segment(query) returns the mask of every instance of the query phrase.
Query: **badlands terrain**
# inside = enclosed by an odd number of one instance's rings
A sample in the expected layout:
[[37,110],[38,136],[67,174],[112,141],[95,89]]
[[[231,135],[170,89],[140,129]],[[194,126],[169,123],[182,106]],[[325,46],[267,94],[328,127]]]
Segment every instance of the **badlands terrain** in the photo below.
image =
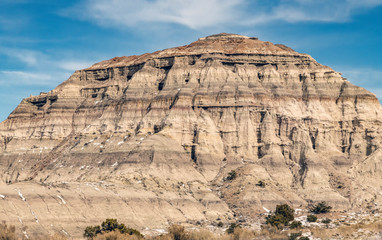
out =
[[286,203],[297,209],[306,210],[309,204],[325,201],[336,211],[345,213],[378,212],[382,202],[382,107],[374,94],[351,83],[338,72],[315,61],[311,56],[297,52],[286,46],[262,41],[256,38],[224,33],[202,38],[186,46],[177,47],[138,56],[118,57],[98,63],[86,69],[76,71],[70,78],[49,92],[25,98],[0,126],[0,219],[22,230],[24,236],[41,236],[58,232],[74,238],[80,238],[86,226],[100,224],[105,218],[114,218],[144,233],[160,233],[171,224],[184,224],[188,226],[209,225],[221,221],[225,224],[236,221],[256,227],[262,216],[279,204]]

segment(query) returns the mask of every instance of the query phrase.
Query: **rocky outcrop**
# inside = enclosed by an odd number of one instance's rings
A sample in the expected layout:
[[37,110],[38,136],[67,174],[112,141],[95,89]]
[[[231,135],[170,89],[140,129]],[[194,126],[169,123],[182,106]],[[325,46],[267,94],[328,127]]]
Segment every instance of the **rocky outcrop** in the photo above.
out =
[[[73,204],[63,212],[70,212],[76,223],[61,216],[52,214],[47,222],[57,221],[67,226],[65,232],[79,236],[81,227],[98,222],[111,215],[124,218],[125,222],[134,226],[155,228],[171,222],[213,221],[218,218],[228,221],[235,216],[251,220],[259,213],[281,202],[303,207],[312,201],[326,200],[336,209],[361,208],[370,202],[381,204],[381,196],[378,189],[382,187],[381,151],[382,109],[375,95],[352,84],[332,69],[317,63],[310,55],[298,53],[288,47],[234,34],[219,34],[200,39],[186,46],[178,47],[139,56],[119,57],[95,64],[89,68],[77,71],[66,81],[50,92],[24,99],[5,121],[0,124],[0,177],[5,184],[0,186],[0,191],[9,192],[10,196],[0,201],[9,201],[20,196],[13,190],[18,184],[36,186],[28,206],[37,205],[65,185],[67,198],[73,198]],[[98,192],[83,193],[76,187],[88,183],[106,186]],[[4,211],[4,219],[15,223],[18,209],[28,210],[24,206]],[[133,217],[114,212],[122,203],[126,203],[132,212],[137,211]],[[98,207],[76,211],[81,201]],[[226,180],[227,173],[234,169],[238,176],[232,180]],[[161,208],[169,210],[163,218],[150,217],[158,215]],[[54,229],[43,224],[42,229]],[[150,218],[150,224],[142,219]],[[146,209],[144,214],[137,210]],[[46,187],[56,186],[53,190]]]

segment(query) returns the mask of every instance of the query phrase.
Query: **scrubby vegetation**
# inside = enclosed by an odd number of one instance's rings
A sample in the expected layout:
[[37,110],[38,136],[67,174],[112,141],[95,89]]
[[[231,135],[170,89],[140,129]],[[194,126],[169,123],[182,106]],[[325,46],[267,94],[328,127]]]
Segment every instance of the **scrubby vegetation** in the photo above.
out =
[[325,201],[321,201],[323,202],[320,202],[314,205],[310,206],[309,210],[313,213],[318,214],[322,213],[326,213],[331,212],[329,211],[333,208],[332,207],[328,205]]
[[283,228],[283,226],[288,226],[290,221],[294,220],[294,209],[289,206],[290,205],[284,204],[282,205],[277,205],[274,213],[267,216],[266,221],[266,223],[271,225],[279,229]]
[[189,237],[187,232],[186,232],[184,227],[180,225],[173,225],[168,228],[168,233],[171,239],[176,240],[187,240]]
[[[86,238],[94,240],[201,240],[249,240],[272,239],[293,239],[297,240],[316,239],[381,239],[382,219],[380,216],[369,215],[364,218],[354,219],[355,214],[351,213],[344,217],[342,213],[338,214],[334,213],[329,215],[334,219],[322,218],[318,224],[311,224],[307,223],[312,216],[316,218],[318,216],[308,214],[306,222],[302,214],[298,214],[300,221],[294,220],[294,212],[292,208],[285,204],[277,206],[274,212],[267,217],[267,224],[262,224],[260,229],[257,230],[247,229],[251,225],[246,222],[240,222],[241,226],[236,221],[229,224],[218,217],[218,221],[222,220],[220,226],[215,222],[213,229],[204,229],[203,226],[211,227],[202,222],[198,224],[199,229],[186,229],[185,226],[175,224],[170,226],[165,234],[155,235],[154,231],[149,232],[145,237],[138,231],[134,229],[128,228],[123,224],[118,223],[117,219],[108,219],[98,226],[90,226],[85,229]],[[2,223],[0,226],[0,240],[9,240],[24,239],[22,231],[27,231],[27,229],[15,229],[15,227]],[[53,235],[44,237],[29,235],[30,240],[40,239],[59,240],[69,239],[71,236],[58,232]],[[272,224],[269,222],[275,218],[278,220],[279,224]],[[154,236],[149,234],[154,232]],[[326,225],[332,222],[334,224]]]
[[305,236],[301,237],[297,240],[309,240],[311,238],[307,237],[303,237]]
[[295,240],[299,238],[297,237],[299,237],[303,234],[301,233],[291,233],[288,238],[288,240]]
[[227,178],[226,176],[226,180],[230,181],[235,179],[237,176],[237,174],[235,170],[233,170],[229,172]]
[[262,187],[260,188],[265,188],[266,184],[261,180],[260,179],[256,185],[257,186]]
[[[95,239],[95,238],[95,237],[103,235],[103,236],[108,235],[118,235],[118,233],[121,235],[125,235],[134,236],[138,239],[143,237],[143,236],[140,232],[136,230],[131,228],[127,228],[124,224],[119,224],[117,220],[115,219],[106,219],[106,221],[102,222],[101,226],[89,226],[85,228],[84,234],[83,234],[85,238],[91,239]],[[109,238],[104,238],[106,239],[116,239],[112,237],[107,237]],[[96,238],[97,239],[104,239],[102,238]]]
[[230,234],[234,233],[234,232],[236,228],[241,228],[240,225],[239,225],[235,223],[231,223],[229,227],[226,231],[226,233]]
[[299,221],[294,221],[290,223],[289,227],[292,229],[301,228],[302,227],[302,223]]
[[325,224],[329,224],[331,221],[331,219],[327,218],[325,218],[320,221]]
[[307,217],[307,221],[310,222],[316,222],[317,220],[317,216],[313,215],[308,215]]
[[183,226],[177,225],[173,225],[168,228],[168,233],[159,236],[148,238],[154,240],[243,240],[254,239],[255,235],[254,231],[242,228],[236,223],[232,223],[226,231],[226,234],[222,235],[217,235],[207,230],[201,229],[202,230],[187,231]]

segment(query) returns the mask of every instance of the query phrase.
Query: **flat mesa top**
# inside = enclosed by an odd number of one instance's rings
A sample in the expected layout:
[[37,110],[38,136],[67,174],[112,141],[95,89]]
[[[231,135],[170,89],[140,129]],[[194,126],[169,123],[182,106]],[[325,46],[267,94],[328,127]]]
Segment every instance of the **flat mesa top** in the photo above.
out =
[[311,57],[307,55],[298,53],[290,48],[280,44],[274,44],[270,42],[265,42],[260,40],[256,37],[250,37],[237,34],[221,33],[200,38],[196,41],[184,46],[170,48],[150,53],[143,54],[138,56],[118,57],[97,63],[86,69],[88,70],[103,69],[113,67],[120,67],[140,64],[151,59],[160,58],[191,55],[216,54],[253,54],[285,56],[303,57],[311,59]]
[[201,38],[199,38],[199,41],[208,40],[222,40],[227,39],[225,40],[242,39],[249,39],[258,40],[258,38],[254,37],[250,37],[237,34],[221,33],[220,34],[216,34]]

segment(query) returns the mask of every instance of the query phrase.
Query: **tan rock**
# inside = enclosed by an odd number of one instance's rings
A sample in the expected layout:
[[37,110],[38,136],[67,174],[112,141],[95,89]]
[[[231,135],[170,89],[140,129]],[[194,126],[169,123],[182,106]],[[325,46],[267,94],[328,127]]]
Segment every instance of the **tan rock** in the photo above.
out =
[[[77,71],[66,81],[50,92],[26,98],[20,104],[0,126],[0,180],[0,194],[5,195],[1,220],[26,226],[30,234],[63,230],[73,237],[80,237],[84,226],[98,224],[108,217],[114,217],[135,228],[164,228],[171,223],[213,222],[218,218],[228,222],[234,213],[253,220],[264,208],[273,209],[276,204],[285,203],[305,207],[310,202],[325,200],[339,210],[363,207],[365,200],[381,203],[379,191],[382,186],[381,151],[382,109],[375,95],[352,84],[332,69],[317,63],[310,55],[298,53],[288,47],[234,34],[219,34],[197,40],[189,45],[137,56],[119,57],[98,63],[89,68]],[[237,177],[231,181],[225,180],[228,172],[235,169]],[[26,202],[21,199],[17,188],[25,195]],[[265,187],[258,186],[259,181],[264,181]]]

